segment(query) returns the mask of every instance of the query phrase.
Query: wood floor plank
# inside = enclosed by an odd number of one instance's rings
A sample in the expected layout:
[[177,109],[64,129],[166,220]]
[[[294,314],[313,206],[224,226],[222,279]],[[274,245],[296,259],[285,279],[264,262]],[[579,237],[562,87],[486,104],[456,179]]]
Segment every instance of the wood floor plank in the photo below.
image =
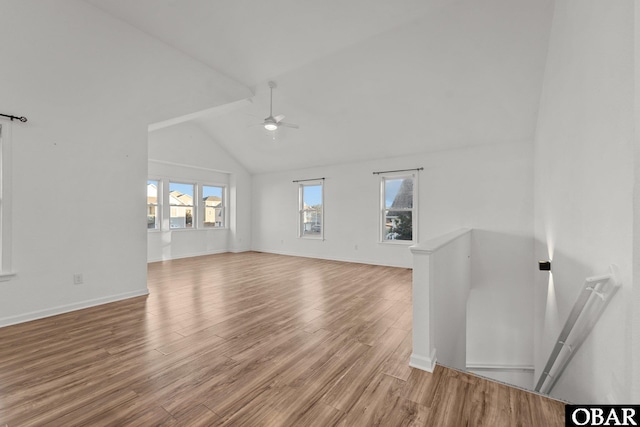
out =
[[346,412],[354,405],[361,393],[365,390],[369,383],[382,370],[382,366],[386,361],[389,356],[393,353],[404,339],[408,332],[399,329],[389,328],[381,339],[378,345],[374,347],[356,362],[344,376],[323,398],[324,402],[336,408]]
[[222,385],[218,392],[205,401],[205,405],[216,413],[226,418],[254,400],[262,393],[269,388],[276,377],[289,369],[294,370],[298,367],[297,364],[309,363],[309,359],[318,356],[317,348],[325,343],[330,336],[326,334],[322,335],[308,334],[306,338],[299,337],[273,349],[259,359],[246,364],[241,372]]
[[[253,403],[252,408],[245,407],[230,419],[240,423],[251,423],[251,419],[244,419],[248,413],[253,417],[259,415],[261,420],[265,421],[270,420],[272,416],[277,416],[283,425],[304,425],[301,420],[307,418],[310,408],[319,404],[321,397],[337,383],[353,364],[370,350],[370,347],[358,342],[347,336],[340,336],[335,339],[327,342],[318,357],[296,368],[288,369],[280,373],[269,386],[269,394],[261,394]],[[335,411],[329,411],[332,417],[337,416]],[[270,397],[274,394],[278,396],[277,400]],[[258,403],[265,400],[265,404]]]
[[286,424],[289,422],[289,418],[283,422],[282,426],[291,425],[296,425],[312,427],[323,427],[336,425],[342,415],[340,411],[319,401],[317,401],[305,409],[303,413],[298,417],[296,419],[296,424]]
[[470,418],[470,405],[471,385],[470,383],[448,375],[443,375],[438,388],[435,394],[434,399],[429,408],[429,415],[427,421],[429,425],[434,425],[445,427],[454,427],[467,425]]
[[106,417],[103,414],[110,412],[118,414],[118,418],[122,417],[123,412],[121,408],[134,401],[137,397],[136,393],[130,390],[118,390],[109,394],[102,394],[97,398],[92,400],[84,405],[78,407],[61,417],[57,417],[53,420],[44,422],[41,424],[55,423],[59,425],[70,427],[92,425],[104,422]]
[[407,334],[405,338],[394,352],[390,356],[384,364],[381,370],[381,372],[399,379],[406,381],[410,376],[412,369],[409,365],[409,361],[412,351],[412,334]]
[[188,427],[213,426],[222,425],[222,419],[216,414],[203,405],[196,405],[183,415],[177,418],[175,423],[171,425],[178,427]]
[[148,295],[0,329],[0,425],[17,426],[188,426],[213,425],[248,426],[411,426],[426,425],[513,426],[561,426],[565,407],[559,402],[440,366],[431,374],[408,367],[411,350],[411,270],[405,269],[249,252],[238,254],[222,254],[148,264]]
[[415,369],[412,369],[406,383],[404,391],[404,396],[408,399],[416,403],[429,408],[432,406],[436,393],[441,385],[442,378],[446,375],[447,369],[437,364],[433,373],[429,373]]
[[375,375],[372,381],[370,381],[353,406],[344,415],[338,425],[346,427],[355,426],[360,426],[381,425],[380,421],[384,418],[386,413],[393,408],[396,401],[402,398],[401,391],[404,385],[404,381],[381,373]]

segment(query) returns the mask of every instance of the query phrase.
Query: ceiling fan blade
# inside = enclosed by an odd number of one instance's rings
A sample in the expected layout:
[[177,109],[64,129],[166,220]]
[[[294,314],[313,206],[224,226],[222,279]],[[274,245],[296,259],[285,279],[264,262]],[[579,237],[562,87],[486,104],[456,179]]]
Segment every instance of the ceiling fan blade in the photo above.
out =
[[278,115],[274,117],[273,117],[276,122],[277,123],[282,122],[280,121],[284,120],[285,116],[281,114],[282,115]]
[[282,126],[292,128],[299,129],[299,125],[290,123],[280,122],[279,121],[278,126]]

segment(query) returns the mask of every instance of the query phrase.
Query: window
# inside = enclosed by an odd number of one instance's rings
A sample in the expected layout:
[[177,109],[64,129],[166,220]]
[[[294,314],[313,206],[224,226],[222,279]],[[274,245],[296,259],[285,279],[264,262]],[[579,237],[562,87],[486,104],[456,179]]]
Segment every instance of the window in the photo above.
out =
[[416,195],[415,175],[393,175],[381,176],[381,232],[380,234],[382,242],[397,242],[412,243],[416,241],[416,205],[415,201]]
[[11,180],[12,176],[11,169],[11,141],[10,136],[11,125],[9,121],[2,119],[0,122],[0,281],[8,280],[15,275],[12,271],[11,248],[12,241],[11,224]]
[[194,228],[194,215],[195,211],[194,206],[194,185],[186,183],[169,182],[170,218],[170,229],[177,229]]
[[191,183],[185,182],[172,181],[168,178],[152,174],[147,180],[147,230],[152,231],[169,230],[200,229],[223,229],[227,227],[227,186],[223,184],[206,184],[196,181]]
[[147,229],[160,229],[160,220],[159,199],[161,196],[160,181],[156,180],[147,180]]
[[203,227],[207,228],[209,227],[220,228],[225,227],[225,188],[220,186],[216,186],[202,185],[202,208],[204,211],[203,216]]
[[314,238],[324,239],[323,214],[323,182],[320,180],[299,184],[299,237]]

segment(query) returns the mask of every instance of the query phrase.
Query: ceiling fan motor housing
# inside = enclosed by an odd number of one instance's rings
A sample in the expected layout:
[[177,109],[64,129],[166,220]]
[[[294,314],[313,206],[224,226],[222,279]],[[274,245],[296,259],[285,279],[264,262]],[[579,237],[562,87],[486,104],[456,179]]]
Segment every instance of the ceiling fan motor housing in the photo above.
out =
[[269,111],[270,115],[264,119],[263,125],[266,130],[270,131],[274,131],[278,129],[280,125],[287,127],[298,128],[298,125],[290,123],[286,123],[282,121],[286,116],[282,115],[273,116],[273,90],[276,86],[276,83],[272,81],[268,82],[270,89],[270,106]]
[[277,129],[278,128],[278,124],[276,120],[271,116],[270,116],[266,118],[265,117],[264,124],[265,129],[272,131]]

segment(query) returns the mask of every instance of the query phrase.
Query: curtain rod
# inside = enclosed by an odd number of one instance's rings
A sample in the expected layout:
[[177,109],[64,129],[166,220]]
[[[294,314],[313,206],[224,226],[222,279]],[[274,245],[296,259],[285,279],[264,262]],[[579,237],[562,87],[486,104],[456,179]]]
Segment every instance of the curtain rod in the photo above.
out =
[[306,179],[298,180],[293,180],[292,182],[296,183],[299,182],[310,181],[325,180],[325,178],[323,177],[321,178]]
[[425,169],[422,167],[418,167],[420,168],[407,169],[399,170],[381,171],[373,172],[374,175],[378,174],[389,173],[397,172],[414,171],[420,171]]
[[0,112],[0,116],[6,117],[11,119],[12,122],[15,118],[16,119],[22,122],[27,122],[27,118],[23,116],[24,117],[20,117],[11,115],[1,114]]

